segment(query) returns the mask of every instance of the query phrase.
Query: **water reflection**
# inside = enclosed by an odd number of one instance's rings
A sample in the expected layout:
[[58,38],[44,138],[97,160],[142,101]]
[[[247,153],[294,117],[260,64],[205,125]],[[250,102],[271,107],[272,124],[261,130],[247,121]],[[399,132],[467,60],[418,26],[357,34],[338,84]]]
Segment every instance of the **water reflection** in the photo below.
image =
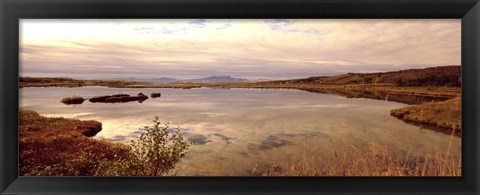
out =
[[[255,164],[276,161],[288,161],[301,158],[305,147],[304,140],[308,137],[309,149],[321,155],[325,154],[331,138],[336,140],[336,148],[340,149],[357,145],[365,150],[370,142],[387,143],[393,152],[400,154],[409,148],[415,148],[416,152],[423,152],[433,146],[448,147],[448,135],[431,131],[421,131],[418,127],[407,124],[389,115],[389,110],[405,106],[405,104],[368,99],[351,99],[336,95],[306,92],[297,90],[241,89],[222,90],[207,88],[181,89],[131,89],[96,87],[83,87],[81,88],[20,88],[20,108],[38,111],[41,115],[58,116],[88,120],[97,120],[103,123],[103,129],[95,138],[127,143],[128,141],[137,137],[143,132],[142,127],[150,124],[154,116],[158,116],[162,122],[167,122],[174,128],[179,125],[183,134],[194,143],[185,159],[179,163],[177,175],[249,175]],[[60,103],[61,98],[75,96],[90,97],[106,94],[124,94],[135,95],[141,92],[147,94],[154,92],[161,92],[161,97],[148,99],[141,104],[134,102],[118,104],[94,104],[87,101],[80,105],[71,106]],[[456,153],[460,153],[460,139],[455,137],[452,147]]]
[[304,89],[307,91],[317,93],[335,94],[349,98],[367,98],[372,99],[383,100],[387,99],[390,101],[412,105],[416,104],[420,104],[425,102],[436,101],[443,101],[452,98],[452,96],[435,96],[424,94],[423,95],[419,94],[414,95],[398,93],[388,93],[384,91],[373,90],[361,89],[360,90],[356,89]]

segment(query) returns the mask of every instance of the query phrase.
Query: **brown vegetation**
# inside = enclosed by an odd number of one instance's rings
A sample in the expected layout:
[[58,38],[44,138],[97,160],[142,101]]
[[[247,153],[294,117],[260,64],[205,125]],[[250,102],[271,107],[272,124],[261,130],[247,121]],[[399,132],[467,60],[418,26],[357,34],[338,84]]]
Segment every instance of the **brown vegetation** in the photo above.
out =
[[76,96],[74,96],[72,97],[63,98],[61,101],[61,102],[68,105],[71,104],[81,104],[83,103],[85,99],[82,97]]
[[56,118],[51,118],[43,117],[32,111],[21,110],[19,114],[20,118],[19,147],[20,175],[25,176],[33,176],[37,175],[48,176],[56,176],[69,175],[67,176],[81,175],[86,176],[91,175],[95,175],[96,167],[103,161],[114,161],[127,158],[129,154],[129,147],[123,144],[115,144],[104,141],[92,139],[86,136],[93,136],[101,130],[101,123],[94,121],[82,121],[74,119]]
[[330,76],[312,77],[304,79],[300,79],[277,81],[268,81],[264,83],[287,84],[306,84],[304,83],[315,84],[340,85],[357,84],[395,84],[399,86],[450,86],[461,87],[461,66],[441,66],[439,67],[434,67],[422,69],[413,69],[396,71],[373,73],[351,73],[335,76]]
[[79,80],[68,78],[60,78],[38,77],[19,77],[19,88],[28,87],[74,87],[95,86],[118,87],[123,87],[131,85],[147,85],[151,83],[130,81],[110,80]]
[[77,87],[84,86],[84,81],[72,79],[70,78],[63,78],[57,77],[59,78],[38,77],[20,77],[19,80],[19,86],[22,87]]
[[44,117],[33,111],[22,110],[19,112],[20,118],[19,149],[19,167],[21,176],[153,176],[170,174],[178,161],[185,155],[189,145],[180,133],[180,128],[174,133],[167,132],[168,126],[161,127],[157,117],[154,121],[154,126],[146,126],[138,141],[133,139],[130,148],[127,144],[114,143],[88,138],[97,134],[102,129],[100,121],[83,121],[72,119]]
[[[461,155],[453,152],[450,144],[446,151],[436,147],[429,148],[426,153],[419,154],[414,151],[405,151],[404,155],[400,156],[389,148],[388,144],[382,144],[370,143],[366,150],[355,144],[340,150],[331,138],[328,147],[328,153],[325,155],[315,155],[315,151],[309,151],[308,142],[305,146],[303,158],[289,163],[273,163],[257,165],[251,172],[252,175],[263,176],[462,176]],[[452,141],[452,137],[448,140]]]
[[437,129],[449,134],[453,131],[457,136],[461,136],[461,96],[453,99],[441,102],[432,102],[426,103],[419,105],[396,109],[391,111],[391,115],[396,117],[407,122],[412,123],[429,128],[439,127]]

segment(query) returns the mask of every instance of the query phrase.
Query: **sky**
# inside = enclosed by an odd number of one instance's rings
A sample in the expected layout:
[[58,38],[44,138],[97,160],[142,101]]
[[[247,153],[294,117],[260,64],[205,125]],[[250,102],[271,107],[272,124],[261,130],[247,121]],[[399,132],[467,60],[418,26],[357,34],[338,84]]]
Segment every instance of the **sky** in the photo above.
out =
[[419,20],[377,19],[232,19],[132,19],[124,20],[106,19],[21,19],[20,24],[20,76],[65,77],[84,79],[126,78],[154,78],[167,77],[179,79],[188,79],[212,76],[229,76],[248,79],[288,79],[341,74],[352,72],[374,72],[449,65],[461,65],[461,19],[423,19]]

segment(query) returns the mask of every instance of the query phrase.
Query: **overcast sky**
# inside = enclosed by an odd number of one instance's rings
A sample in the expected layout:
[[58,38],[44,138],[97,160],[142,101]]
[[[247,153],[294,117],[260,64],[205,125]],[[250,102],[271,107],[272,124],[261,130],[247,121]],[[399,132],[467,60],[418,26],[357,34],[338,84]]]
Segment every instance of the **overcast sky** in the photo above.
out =
[[449,65],[461,65],[461,24],[459,19],[438,20],[350,20],[294,20],[280,19],[258,20],[212,20],[208,19],[172,20],[159,19],[155,20],[140,19],[136,20],[66,20],[22,19],[20,30],[20,69],[22,76],[46,76],[82,78],[105,78],[138,77],[148,78],[168,77],[183,79],[225,75],[250,79],[281,79],[325,75],[333,75],[351,72],[370,72]]

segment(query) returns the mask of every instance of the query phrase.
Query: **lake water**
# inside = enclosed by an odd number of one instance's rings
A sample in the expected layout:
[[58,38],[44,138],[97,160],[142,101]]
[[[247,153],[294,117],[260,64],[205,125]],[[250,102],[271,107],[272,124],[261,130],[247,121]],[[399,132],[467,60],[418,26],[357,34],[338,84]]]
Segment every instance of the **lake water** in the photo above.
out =
[[[416,126],[408,124],[389,115],[390,110],[406,106],[405,104],[370,99],[354,98],[347,98],[335,95],[314,93],[299,90],[198,88],[190,89],[138,89],[98,87],[64,88],[20,88],[20,108],[36,111],[43,116],[59,116],[84,120],[96,120],[102,122],[104,129],[93,138],[126,143],[140,135],[142,126],[149,125],[154,116],[158,116],[162,122],[167,122],[174,126],[179,126],[186,137],[195,143],[190,148],[187,155],[179,164],[176,170],[177,175],[249,175],[255,166],[275,162],[287,162],[300,159],[305,148],[304,140],[306,136],[309,141],[308,148],[316,155],[325,155],[330,139],[334,140],[338,149],[355,145],[365,148],[371,143],[387,143],[392,151],[400,154],[410,148],[414,152],[421,153],[435,146],[445,149],[448,144],[449,136],[435,131],[423,130]],[[87,101],[80,105],[65,105],[60,102],[62,98],[77,95],[86,98],[101,95],[126,94],[135,95],[140,92],[148,95],[153,92],[162,92],[162,97],[154,99],[150,98],[142,103],[135,102],[111,104],[105,103],[91,103]],[[460,138],[454,138],[452,146],[454,152],[459,154],[461,147]]]

